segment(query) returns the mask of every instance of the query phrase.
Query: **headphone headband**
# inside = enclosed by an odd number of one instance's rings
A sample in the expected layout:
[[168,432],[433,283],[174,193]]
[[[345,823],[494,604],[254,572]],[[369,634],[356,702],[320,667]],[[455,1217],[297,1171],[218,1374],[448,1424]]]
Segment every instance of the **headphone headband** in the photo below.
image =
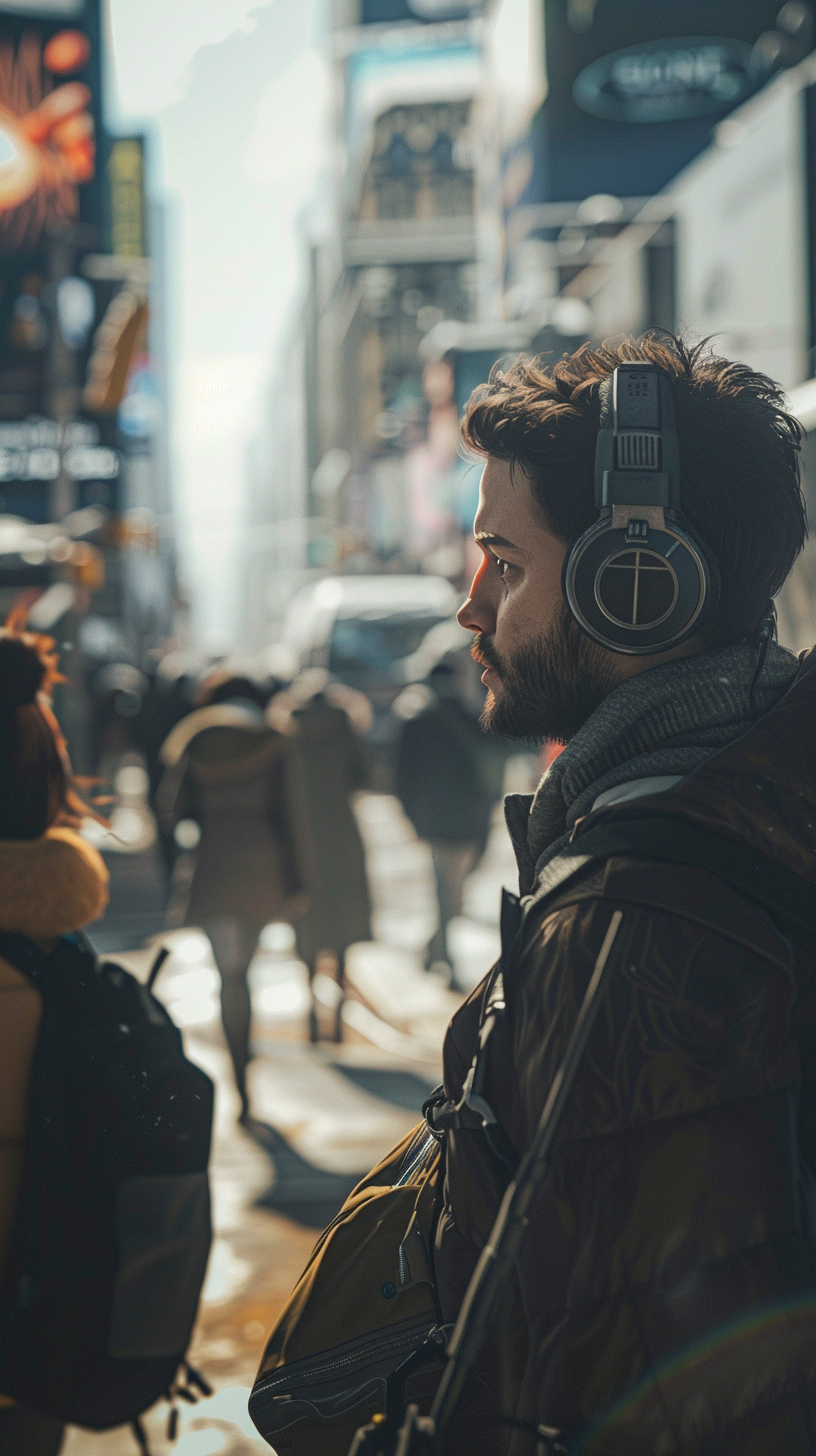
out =
[[668,376],[654,365],[630,363],[619,366],[600,386],[601,426],[596,445],[595,466],[595,503],[600,510],[616,505],[649,505],[675,510],[679,507],[680,471],[673,397]]

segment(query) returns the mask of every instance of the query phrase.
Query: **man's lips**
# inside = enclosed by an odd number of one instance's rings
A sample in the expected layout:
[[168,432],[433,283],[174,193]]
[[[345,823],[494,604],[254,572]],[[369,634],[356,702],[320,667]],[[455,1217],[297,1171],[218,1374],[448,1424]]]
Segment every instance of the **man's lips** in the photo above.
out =
[[490,675],[494,675],[500,680],[501,674],[495,663],[484,652],[484,650],[474,645],[471,649],[471,655],[476,663],[484,669],[481,676],[481,680],[484,686],[489,686],[488,679]]

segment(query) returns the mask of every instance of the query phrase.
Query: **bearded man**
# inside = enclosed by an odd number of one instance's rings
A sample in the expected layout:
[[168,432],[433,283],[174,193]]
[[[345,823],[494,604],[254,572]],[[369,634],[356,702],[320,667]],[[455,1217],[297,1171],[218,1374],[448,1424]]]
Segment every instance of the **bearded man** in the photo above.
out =
[[[502,951],[503,995],[482,1062],[481,1096],[468,1081],[494,977],[475,990],[451,1022],[443,1053],[448,1135],[444,1200],[436,1226],[434,1260],[442,1317],[454,1321],[493,1224],[513,1165],[529,1148],[586,991],[618,911],[613,973],[565,1108],[546,1178],[529,1208],[527,1230],[496,1321],[470,1376],[444,1450],[455,1456],[563,1451],[601,1456],[815,1456],[816,1437],[816,950],[766,891],[775,873],[792,873],[816,891],[816,651],[800,662],[772,640],[772,604],[805,540],[806,526],[798,463],[800,432],[775,384],[748,368],[663,334],[578,352],[551,366],[521,360],[474,393],[463,424],[464,440],[485,462],[474,534],[484,557],[458,619],[471,630],[489,692],[483,726],[500,735],[565,743],[532,797],[510,795],[505,810],[518,861],[524,920]],[[636,360],[659,369],[671,385],[679,460],[679,515],[710,567],[699,574],[714,607],[664,650],[644,650],[610,646],[571,599],[565,557],[598,518],[595,465],[604,390],[615,370]],[[598,827],[634,821],[663,825],[665,853],[597,853],[553,895],[565,857],[598,840]],[[745,892],[710,847],[724,843],[754,866],[758,895]],[[671,853],[671,834],[709,848],[698,862]],[[485,1107],[505,1140],[487,1145]]]

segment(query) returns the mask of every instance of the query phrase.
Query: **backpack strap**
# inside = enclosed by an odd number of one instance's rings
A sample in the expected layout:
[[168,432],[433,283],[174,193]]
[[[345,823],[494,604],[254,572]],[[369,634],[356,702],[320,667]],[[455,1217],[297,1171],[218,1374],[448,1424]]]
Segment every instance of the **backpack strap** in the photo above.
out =
[[423,1104],[423,1113],[431,1133],[441,1141],[449,1129],[461,1125],[461,1113],[465,1107],[478,1116],[489,1148],[498,1165],[504,1186],[514,1176],[519,1162],[519,1156],[506,1130],[498,1120],[485,1095],[488,1062],[487,1049],[495,1028],[506,1012],[504,987],[505,975],[514,962],[526,917],[520,898],[503,888],[500,921],[502,951],[500,957],[489,974],[482,1000],[477,1048],[463,1085],[462,1094],[458,1102],[449,1101],[441,1084]]
[[508,1185],[492,1229],[470,1281],[447,1350],[448,1362],[438,1388],[431,1412],[437,1437],[443,1436],[457,1404],[468,1373],[480,1351],[528,1225],[528,1210],[549,1169],[551,1155],[563,1113],[601,1005],[619,960],[616,943],[624,912],[615,908],[611,917],[565,1051],[552,1083],[530,1147],[519,1162],[518,1171]]

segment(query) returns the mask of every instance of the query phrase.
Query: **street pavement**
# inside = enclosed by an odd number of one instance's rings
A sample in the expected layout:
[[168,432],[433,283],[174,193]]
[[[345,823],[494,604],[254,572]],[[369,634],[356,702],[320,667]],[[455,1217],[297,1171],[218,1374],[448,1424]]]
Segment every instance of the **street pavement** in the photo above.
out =
[[[349,951],[342,1042],[308,1042],[308,979],[296,955],[290,926],[267,925],[251,968],[254,1059],[248,1071],[254,1126],[248,1133],[237,1122],[238,1104],[219,1020],[218,979],[206,936],[194,927],[160,930],[161,875],[156,846],[144,835],[135,854],[102,846],[113,875],[110,913],[91,933],[98,950],[114,956],[145,980],[158,943],[171,950],[154,988],[182,1029],[187,1055],[205,1069],[217,1085],[212,1167],[214,1241],[190,1358],[215,1391],[197,1405],[180,1403],[177,1442],[167,1442],[167,1405],[160,1402],[144,1420],[152,1456],[244,1456],[269,1451],[248,1420],[246,1403],[267,1335],[311,1252],[316,1236],[357,1181],[419,1118],[422,1101],[441,1076],[440,1048],[449,1016],[491,965],[498,950],[498,912],[501,884],[515,885],[515,866],[499,809],[486,853],[467,883],[464,913],[452,926],[448,942],[456,973],[456,991],[422,969],[421,953],[434,927],[433,877],[429,850],[415,836],[394,798],[367,793],[357,803],[372,887],[374,940]],[[136,1441],[128,1428],[98,1434],[70,1428],[61,1456],[137,1456]],[[332,1033],[339,994],[329,964],[315,978],[321,1028]],[[526,787],[533,765],[519,759],[509,787]]]

